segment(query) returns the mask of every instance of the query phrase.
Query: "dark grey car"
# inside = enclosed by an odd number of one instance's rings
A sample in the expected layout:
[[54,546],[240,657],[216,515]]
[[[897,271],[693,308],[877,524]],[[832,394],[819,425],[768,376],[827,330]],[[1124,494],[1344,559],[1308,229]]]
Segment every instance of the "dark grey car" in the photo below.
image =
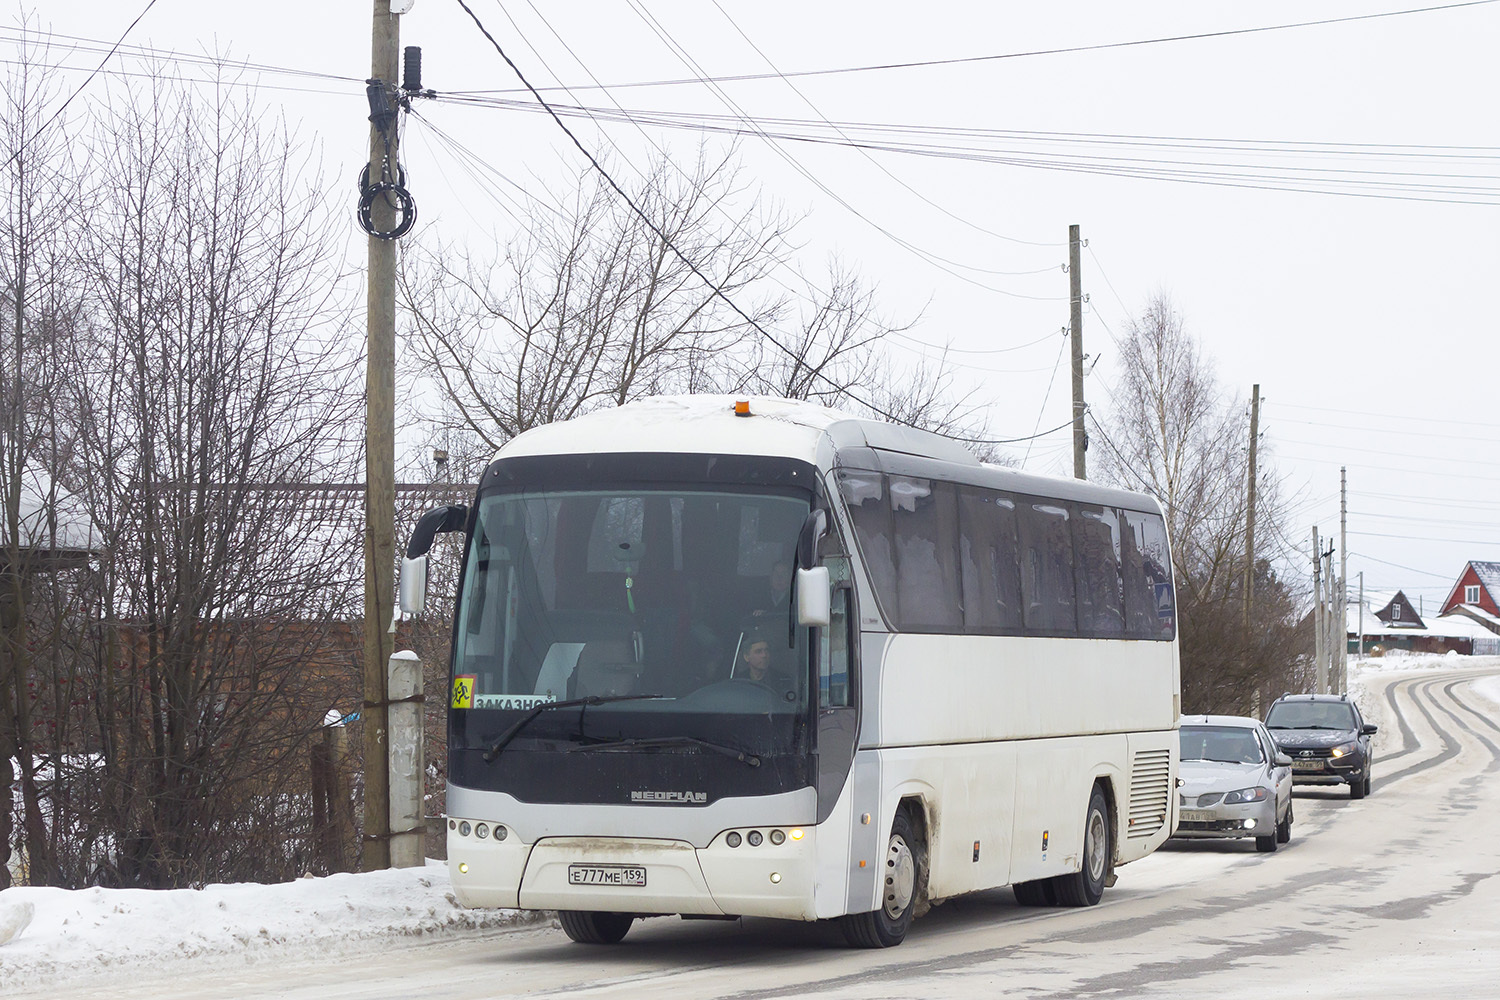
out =
[[1306,694],[1284,696],[1272,704],[1265,723],[1279,749],[1292,759],[1293,777],[1296,784],[1319,785],[1348,784],[1351,798],[1360,799],[1372,792],[1372,758],[1370,737],[1378,731],[1376,726],[1365,722],[1356,704],[1345,695]]

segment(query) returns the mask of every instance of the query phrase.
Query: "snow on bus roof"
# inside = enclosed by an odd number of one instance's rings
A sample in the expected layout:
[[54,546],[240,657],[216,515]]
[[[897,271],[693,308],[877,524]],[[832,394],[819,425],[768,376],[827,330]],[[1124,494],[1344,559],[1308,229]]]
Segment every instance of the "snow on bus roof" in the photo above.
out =
[[[815,462],[821,440],[829,436],[837,446],[868,445],[975,465],[979,462],[962,444],[930,432],[863,418],[813,403],[767,396],[697,395],[649,397],[527,431],[501,447],[496,458],[533,455],[646,451],[698,453],[713,452],[792,457]],[[733,407],[740,401],[748,401],[750,417],[736,417]]]

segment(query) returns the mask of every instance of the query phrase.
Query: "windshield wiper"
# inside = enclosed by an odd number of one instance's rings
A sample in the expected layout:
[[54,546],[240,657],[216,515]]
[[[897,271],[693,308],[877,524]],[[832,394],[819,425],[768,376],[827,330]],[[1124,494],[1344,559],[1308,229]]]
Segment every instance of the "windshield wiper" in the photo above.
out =
[[482,756],[486,763],[492,762],[515,736],[532,721],[545,711],[570,707],[587,707],[607,703],[633,700],[660,699],[666,696],[658,694],[633,694],[635,695],[593,696],[555,702],[543,702],[536,705],[501,734]]
[[621,749],[664,747],[687,745],[700,747],[743,762],[752,767],[758,767],[762,764],[760,757],[730,746],[690,736],[671,736],[650,738],[631,738],[608,742],[582,745],[572,748],[568,752],[599,750],[605,751]]

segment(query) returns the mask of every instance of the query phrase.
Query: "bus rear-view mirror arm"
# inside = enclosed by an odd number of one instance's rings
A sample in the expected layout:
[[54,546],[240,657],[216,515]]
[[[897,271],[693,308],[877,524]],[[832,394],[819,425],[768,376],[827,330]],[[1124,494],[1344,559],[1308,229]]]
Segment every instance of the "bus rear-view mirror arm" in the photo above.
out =
[[402,613],[419,614],[425,609],[427,554],[436,534],[462,530],[468,518],[468,508],[464,505],[452,505],[429,510],[418,522],[412,533],[401,568],[398,591],[398,602]]

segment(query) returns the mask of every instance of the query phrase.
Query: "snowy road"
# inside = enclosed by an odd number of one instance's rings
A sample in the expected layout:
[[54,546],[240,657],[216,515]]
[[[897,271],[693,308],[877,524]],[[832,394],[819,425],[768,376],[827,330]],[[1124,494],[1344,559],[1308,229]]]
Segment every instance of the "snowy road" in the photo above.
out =
[[1023,910],[1006,890],[952,900],[917,923],[904,946],[883,952],[848,950],[834,928],[759,921],[716,923],[663,918],[639,923],[618,948],[572,945],[555,926],[474,934],[457,940],[386,948],[361,958],[197,970],[188,960],[111,979],[9,996],[141,998],[233,997],[342,998],[629,997],[830,998],[1147,996],[1156,998],[1302,996],[1492,998],[1500,994],[1500,797],[1500,709],[1474,689],[1474,680],[1497,672],[1492,668],[1371,676],[1361,703],[1379,725],[1373,796],[1352,802],[1343,788],[1298,790],[1293,843],[1274,854],[1256,854],[1252,843],[1174,845],[1124,870],[1100,906],[1086,910]]

